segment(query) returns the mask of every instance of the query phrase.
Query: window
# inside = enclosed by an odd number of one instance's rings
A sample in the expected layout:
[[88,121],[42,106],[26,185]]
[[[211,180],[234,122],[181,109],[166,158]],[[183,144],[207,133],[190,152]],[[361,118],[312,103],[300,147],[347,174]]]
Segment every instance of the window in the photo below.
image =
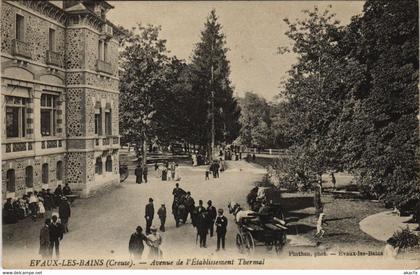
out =
[[7,182],[6,183],[7,192],[15,192],[15,170],[13,169],[9,169],[8,171],[7,169],[6,178]]
[[102,134],[102,109],[100,108],[96,109],[95,110],[95,134],[101,136]]
[[101,60],[102,60],[102,40],[99,40],[98,43],[98,59]]
[[46,94],[42,94],[41,97],[41,135],[44,136],[54,136],[56,133],[56,121],[57,113],[58,105],[57,107],[58,96],[56,95]]
[[104,41],[103,44],[104,44],[103,55],[103,60],[106,62],[108,58],[107,53],[108,55],[108,43]]
[[42,166],[42,183],[44,184],[48,184],[49,176],[49,170],[48,163],[44,163]]
[[95,173],[99,175],[103,174],[102,173],[102,161],[101,157],[98,157],[96,160],[95,169]]
[[25,170],[26,186],[28,188],[32,188],[33,186],[33,168],[32,166],[28,166],[28,168],[27,166]]
[[24,98],[18,97],[6,96],[6,136],[9,138],[25,137],[26,123],[25,119],[26,111],[26,99]]
[[60,181],[63,179],[63,165],[62,161],[58,161],[57,163],[56,170],[56,179]]
[[108,135],[112,135],[112,119],[111,112],[110,110],[105,112],[105,134]]
[[55,39],[55,30],[51,28],[49,30],[49,49],[50,51],[54,51],[56,50]]
[[98,59],[106,62],[108,57],[107,58],[108,44],[107,42],[103,40],[99,40],[98,43]]
[[106,163],[106,171],[108,172],[112,172],[112,158],[111,156],[107,156]]
[[22,15],[16,14],[16,39],[20,41],[24,41],[24,17]]

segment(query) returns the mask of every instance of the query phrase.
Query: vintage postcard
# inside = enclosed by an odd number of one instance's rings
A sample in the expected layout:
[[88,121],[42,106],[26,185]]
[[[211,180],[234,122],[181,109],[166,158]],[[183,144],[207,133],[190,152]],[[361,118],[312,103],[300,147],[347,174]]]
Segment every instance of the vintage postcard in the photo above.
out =
[[1,77],[2,269],[32,269],[396,269],[413,270],[420,267],[419,103],[418,0],[315,1],[125,1],[79,0],[51,1],[1,0]]

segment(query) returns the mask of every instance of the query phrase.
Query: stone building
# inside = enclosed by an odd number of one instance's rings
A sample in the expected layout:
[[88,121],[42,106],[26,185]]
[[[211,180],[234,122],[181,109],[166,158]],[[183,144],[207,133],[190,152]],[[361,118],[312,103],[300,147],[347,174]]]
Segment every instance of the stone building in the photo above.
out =
[[29,191],[49,188],[53,190],[59,184],[69,183],[72,189],[86,196],[101,188],[119,183],[118,66],[118,42],[115,36],[117,30],[113,24],[106,19],[106,13],[113,7],[105,1],[93,0],[66,1],[2,1],[1,8],[1,119],[2,197],[19,197]]

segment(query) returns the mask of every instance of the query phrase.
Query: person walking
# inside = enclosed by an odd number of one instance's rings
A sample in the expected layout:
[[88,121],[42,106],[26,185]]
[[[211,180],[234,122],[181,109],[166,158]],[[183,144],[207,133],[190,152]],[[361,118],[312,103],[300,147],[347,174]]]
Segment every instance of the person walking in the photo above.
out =
[[148,171],[148,167],[146,163],[143,168],[143,178],[146,184],[148,181],[147,182]]
[[69,231],[68,228],[68,222],[71,215],[71,208],[69,203],[67,199],[67,197],[63,196],[60,203],[59,208],[59,216],[61,220],[62,226],[63,224],[64,233],[66,233]]
[[143,234],[143,230],[141,226],[137,226],[136,231],[131,236],[129,242],[129,252],[131,256],[135,259],[141,259],[144,249],[144,245],[143,241],[147,241],[147,237]]
[[146,235],[148,235],[151,233],[150,229],[152,225],[154,214],[154,210],[153,199],[151,198],[149,198],[149,203],[146,205],[145,210],[146,228]]
[[49,227],[51,223],[51,221],[48,217],[40,231],[40,244],[39,253],[42,257],[43,259],[48,258],[51,256],[50,251],[50,236]]
[[199,236],[200,248],[205,248],[207,247],[206,242],[208,231],[208,219],[207,212],[203,206],[203,210],[200,212],[198,212],[197,219],[197,223],[196,221],[197,227],[197,235]]
[[136,183],[139,184],[141,184],[142,183],[143,169],[141,165],[139,164],[138,164],[135,170],[136,179]]
[[222,246],[223,251],[225,248],[225,238],[227,230],[228,221],[226,217],[223,214],[223,209],[218,209],[218,216],[215,221],[217,238],[217,247],[216,251],[219,251],[220,249],[220,243]]
[[162,204],[160,208],[159,208],[157,213],[160,220],[161,225],[160,226],[160,231],[165,232],[165,228],[166,216],[167,215],[166,210],[165,204]]
[[149,258],[150,259],[158,259],[162,257],[162,251],[160,250],[160,246],[162,242],[162,238],[158,232],[157,234],[157,228],[154,226],[153,226],[149,229],[151,230],[151,234],[147,235],[147,239],[146,244],[150,247]]
[[194,216],[195,202],[191,195],[191,193],[189,190],[186,195],[184,204],[186,208],[187,213],[186,218],[186,219],[188,218],[188,214],[190,215],[191,221],[194,225]]
[[208,207],[207,206],[208,220],[208,225],[210,236],[211,237],[213,237],[214,224],[217,216],[217,213],[216,208],[212,205],[212,201],[210,199],[207,203]]
[[55,247],[55,252],[57,259],[59,256],[59,250],[60,242],[63,238],[63,230],[64,232],[62,225],[58,221],[58,217],[54,214],[51,219],[52,219],[52,223],[49,226],[50,249],[50,254],[52,257]]

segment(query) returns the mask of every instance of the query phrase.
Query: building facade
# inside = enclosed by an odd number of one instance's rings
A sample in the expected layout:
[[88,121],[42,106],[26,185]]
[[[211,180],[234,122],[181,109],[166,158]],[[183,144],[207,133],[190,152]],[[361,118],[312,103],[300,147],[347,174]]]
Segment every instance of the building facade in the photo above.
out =
[[2,198],[11,197],[20,197],[29,191],[45,189],[53,189],[59,184],[68,183],[73,190],[80,192],[82,196],[87,196],[104,187],[119,184],[118,65],[118,42],[115,36],[117,29],[106,18],[106,13],[113,7],[104,1],[67,1],[60,2],[38,1],[2,1],[1,8],[1,119]]

